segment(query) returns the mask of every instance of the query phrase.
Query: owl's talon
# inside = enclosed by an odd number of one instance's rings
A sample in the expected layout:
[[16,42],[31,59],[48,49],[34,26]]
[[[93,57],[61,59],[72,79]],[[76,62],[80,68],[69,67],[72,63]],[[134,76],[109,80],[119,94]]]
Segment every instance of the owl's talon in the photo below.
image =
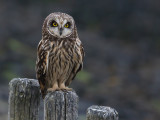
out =
[[59,87],[62,91],[72,91],[72,88],[69,88],[65,86],[65,83],[61,83]]
[[70,88],[66,87],[66,90],[71,91],[72,91],[72,88]]
[[66,88],[60,88],[61,90],[65,92],[68,91],[72,91],[72,88],[64,87]]
[[48,88],[47,91],[50,92],[59,91],[61,89],[59,88]]

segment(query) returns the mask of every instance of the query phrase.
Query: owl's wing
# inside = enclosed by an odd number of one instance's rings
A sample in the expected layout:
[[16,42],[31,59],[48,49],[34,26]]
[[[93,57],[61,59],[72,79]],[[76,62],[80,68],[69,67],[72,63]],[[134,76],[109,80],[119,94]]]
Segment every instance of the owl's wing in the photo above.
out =
[[78,46],[80,50],[80,54],[78,55],[80,55],[80,59],[78,59],[78,63],[75,63],[74,65],[71,73],[68,80],[66,81],[65,85],[68,86],[69,86],[72,81],[75,77],[78,72],[83,68],[83,61],[85,54],[83,46],[80,40],[79,41],[79,37],[77,40]]
[[47,41],[45,41],[41,40],[38,45],[37,51],[37,55],[36,68],[36,76],[39,82],[42,95],[43,99],[45,97],[47,89],[46,91],[46,74],[48,62],[49,46],[47,43]]
[[76,71],[76,75],[83,67],[83,61],[85,54],[83,45],[79,39],[78,37],[79,46],[80,50],[80,55],[82,59],[80,60],[82,61],[79,61],[81,65],[77,72]]
[[84,49],[82,44],[81,42],[80,49],[82,57],[82,63],[85,55]]

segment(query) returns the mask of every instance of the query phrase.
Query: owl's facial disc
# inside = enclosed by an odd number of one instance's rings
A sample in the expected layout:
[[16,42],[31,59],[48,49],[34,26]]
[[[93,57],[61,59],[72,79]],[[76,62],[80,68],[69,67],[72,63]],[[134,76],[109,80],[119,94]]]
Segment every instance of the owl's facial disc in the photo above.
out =
[[68,20],[64,18],[54,18],[56,19],[51,19],[49,22],[48,26],[48,30],[51,35],[61,38],[63,38],[67,37],[71,35],[73,30],[73,27],[72,23],[73,25],[72,21]]

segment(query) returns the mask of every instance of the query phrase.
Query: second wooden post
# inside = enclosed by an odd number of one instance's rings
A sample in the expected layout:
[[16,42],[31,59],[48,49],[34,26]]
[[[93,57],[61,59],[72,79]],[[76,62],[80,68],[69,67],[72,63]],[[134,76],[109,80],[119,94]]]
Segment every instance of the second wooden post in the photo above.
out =
[[56,92],[51,92],[47,94],[44,101],[45,113],[44,112],[45,116],[45,120],[78,120],[78,97],[75,92],[71,91],[65,91],[67,92],[59,91],[54,91]]

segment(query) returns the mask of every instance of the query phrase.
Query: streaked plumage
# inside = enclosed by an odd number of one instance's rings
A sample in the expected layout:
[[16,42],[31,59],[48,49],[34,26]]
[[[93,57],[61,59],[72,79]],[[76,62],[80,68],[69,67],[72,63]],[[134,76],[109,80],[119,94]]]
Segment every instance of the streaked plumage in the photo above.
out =
[[69,86],[72,81],[77,73],[80,71],[83,65],[83,61],[84,53],[82,44],[79,38],[78,37],[76,26],[74,21],[72,17],[67,14],[58,12],[59,13],[53,13],[48,16],[45,20],[42,29],[42,40],[39,42],[37,51],[36,72],[37,79],[39,80],[39,81],[43,99],[44,98],[48,89],[48,91],[63,90],[72,90],[66,86]]

